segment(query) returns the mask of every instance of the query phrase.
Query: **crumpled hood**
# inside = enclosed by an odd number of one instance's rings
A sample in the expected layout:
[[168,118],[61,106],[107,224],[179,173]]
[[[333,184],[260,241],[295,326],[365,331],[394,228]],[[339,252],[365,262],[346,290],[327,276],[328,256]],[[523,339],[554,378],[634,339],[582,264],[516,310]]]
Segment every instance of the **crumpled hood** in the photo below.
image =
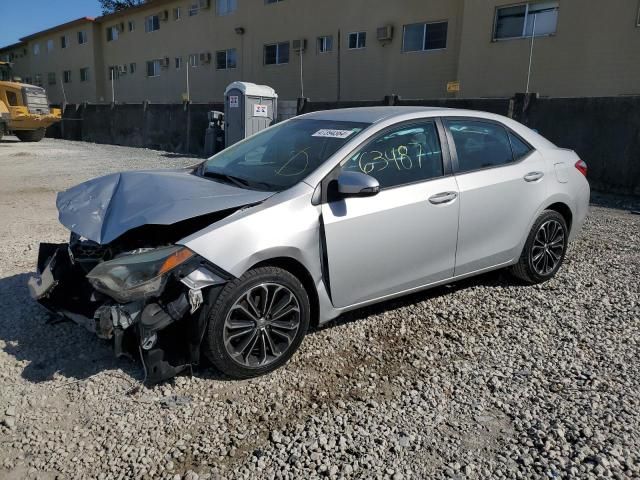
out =
[[161,225],[169,225],[203,215],[261,202],[274,193],[248,190],[193,175],[189,169],[176,170],[135,171],[112,174],[85,182],[58,194],[56,203],[59,213],[59,221],[70,230],[90,240],[106,245],[131,229],[148,224]]

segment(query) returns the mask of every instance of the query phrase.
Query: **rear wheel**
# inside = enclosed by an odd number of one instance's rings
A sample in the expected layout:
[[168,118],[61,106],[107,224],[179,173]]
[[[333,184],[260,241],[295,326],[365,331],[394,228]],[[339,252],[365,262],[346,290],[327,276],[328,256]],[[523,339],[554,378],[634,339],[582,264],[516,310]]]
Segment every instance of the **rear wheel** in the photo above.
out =
[[556,211],[546,210],[538,218],[532,228],[518,263],[512,269],[512,273],[518,278],[530,284],[541,283],[553,278],[562,264],[564,259],[568,243],[568,229],[564,217]]
[[23,142],[39,142],[44,138],[45,134],[45,128],[40,128],[35,130],[31,130],[15,131],[15,135]]
[[298,348],[309,326],[310,314],[310,305],[307,293],[300,281],[288,271],[274,267],[263,267],[251,271],[226,285],[209,313],[209,323],[205,343],[205,354],[216,368],[228,375],[237,378],[246,378],[258,376],[273,371],[286,363]]

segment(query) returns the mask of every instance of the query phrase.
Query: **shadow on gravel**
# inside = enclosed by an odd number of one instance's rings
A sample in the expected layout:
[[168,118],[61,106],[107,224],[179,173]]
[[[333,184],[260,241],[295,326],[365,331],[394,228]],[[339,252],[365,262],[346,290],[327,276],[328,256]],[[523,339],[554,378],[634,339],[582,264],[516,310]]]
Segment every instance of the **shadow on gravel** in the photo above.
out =
[[445,296],[459,290],[479,286],[493,288],[498,287],[504,289],[521,287],[523,284],[513,277],[506,270],[501,269],[476,276],[419,292],[395,299],[376,304],[346,313],[322,327],[309,332],[311,334],[323,329],[358,321],[366,318],[372,315],[377,315],[438,297]]
[[[20,362],[28,362],[22,372],[22,377],[31,382],[38,383],[52,380],[55,373],[71,379],[83,380],[105,370],[121,369],[133,379],[140,377],[142,369],[138,363],[114,357],[111,345],[72,322],[49,324],[50,314],[30,298],[26,285],[30,274],[24,273],[0,279],[0,340],[5,342],[4,352]],[[502,270],[475,277],[350,312],[327,324],[326,328],[353,322],[375,315],[452,293],[457,290],[478,286],[506,288],[519,287],[518,283]],[[204,361],[195,373],[199,378],[220,381],[231,380]],[[309,332],[314,335],[316,329]]]
[[168,153],[163,153],[159,156],[171,159],[188,159],[199,160],[203,160],[204,158],[194,155],[190,154],[174,153],[166,152]]
[[51,317],[47,311],[30,298],[26,284],[30,274],[24,273],[0,279],[0,340],[5,341],[4,352],[19,362],[28,362],[22,372],[22,377],[27,380],[36,383],[52,380],[55,373],[71,379],[83,380],[104,370],[122,369],[134,379],[140,377],[139,366],[126,359],[117,359],[113,354],[111,346],[76,324],[69,322],[50,324],[46,321]]

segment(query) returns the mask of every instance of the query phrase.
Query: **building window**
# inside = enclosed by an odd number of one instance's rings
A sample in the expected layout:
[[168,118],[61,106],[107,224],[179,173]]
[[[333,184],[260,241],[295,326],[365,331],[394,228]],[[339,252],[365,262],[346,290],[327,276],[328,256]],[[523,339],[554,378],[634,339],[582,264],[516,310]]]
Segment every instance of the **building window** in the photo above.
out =
[[264,48],[264,61],[265,65],[272,65],[287,64],[289,61],[289,42],[281,42],[281,43],[265,45]]
[[199,3],[197,2],[191,4],[188,12],[189,16],[194,16],[198,14],[199,12]]
[[160,60],[150,60],[152,61],[147,61],[146,66],[147,64],[147,77],[156,77],[160,75]]
[[42,75],[40,74],[35,74],[34,80],[34,84],[37,86],[41,87],[43,86],[42,81]]
[[637,18],[636,22],[636,26],[640,27],[640,7],[639,5],[638,10]]
[[89,68],[84,67],[86,68],[80,68],[80,81],[83,82],[88,82],[89,80]]
[[236,68],[236,49],[226,49],[228,50],[216,51],[216,68],[220,70],[228,69],[232,69]]
[[108,27],[106,33],[108,42],[113,41],[118,39],[119,34],[119,30],[117,26],[110,26],[112,27]]
[[348,49],[362,49],[366,47],[366,32],[355,32],[349,33],[348,40],[349,38]]
[[284,0],[265,0],[265,4],[273,4],[278,3]]
[[131,20],[129,21],[128,22],[128,31],[131,32],[135,31],[135,21]]
[[47,81],[48,85],[55,85],[56,83],[56,76],[55,72],[49,72],[47,76]]
[[496,9],[493,39],[495,40],[530,37],[534,34],[534,22],[535,24],[535,36],[544,36],[556,33],[559,7],[558,1],[552,2],[530,3]]
[[77,32],[78,44],[86,44],[88,41],[87,32],[85,31],[79,31]]
[[199,61],[198,54],[190,54],[189,57],[189,65],[192,67],[196,67],[199,65]]
[[40,47],[39,43],[37,43],[33,45],[33,52],[34,56],[35,56],[39,55],[40,51]]
[[333,41],[333,37],[331,36],[320,36],[322,37],[318,37],[318,52],[321,53],[325,53],[330,52],[332,51]]
[[447,45],[447,40],[448,22],[438,22],[434,23],[426,23],[407,25],[404,26],[403,39],[403,52],[427,51],[428,50],[445,49]]
[[69,70],[67,70],[63,72],[63,82],[66,83],[70,83],[71,81],[71,71]]
[[52,39],[48,39],[50,40],[47,40],[47,52],[51,52],[53,50],[54,46],[54,41]]
[[132,74],[134,74],[137,68],[137,64],[135,62],[131,62],[129,66],[130,72]]
[[152,16],[147,16],[145,19],[145,32],[149,33],[155,31],[159,30],[160,26],[160,22],[159,17],[158,15],[150,15]]
[[216,0],[216,15],[222,16],[230,14],[236,11],[237,7],[237,0]]
[[60,37],[60,41],[61,49],[63,49],[67,48],[67,36],[65,35]]
[[182,18],[181,15],[181,7],[177,7],[173,9],[173,16],[174,20],[179,20]]

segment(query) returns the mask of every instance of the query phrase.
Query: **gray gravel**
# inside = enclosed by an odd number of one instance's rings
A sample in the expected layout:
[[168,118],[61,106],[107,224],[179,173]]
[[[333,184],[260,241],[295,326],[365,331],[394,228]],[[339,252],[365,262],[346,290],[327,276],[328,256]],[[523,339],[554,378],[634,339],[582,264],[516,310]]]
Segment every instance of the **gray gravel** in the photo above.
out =
[[126,391],[142,378],[140,367],[131,361],[114,359],[109,345],[72,324],[46,325],[47,315],[28,298],[25,283],[34,266],[39,241],[65,241],[68,233],[56,223],[55,192],[99,174],[125,169],[189,165],[195,160],[153,151],[46,139],[37,145],[7,141],[0,142],[0,306],[0,478],[167,478],[372,478],[389,479],[430,478],[629,478],[640,475],[640,216],[629,213],[640,208],[638,200],[598,196],[580,238],[572,245],[557,279],[538,287],[523,287],[501,271],[356,312],[308,336],[298,354],[285,368],[262,378],[240,382],[227,380],[207,369],[127,396]]

